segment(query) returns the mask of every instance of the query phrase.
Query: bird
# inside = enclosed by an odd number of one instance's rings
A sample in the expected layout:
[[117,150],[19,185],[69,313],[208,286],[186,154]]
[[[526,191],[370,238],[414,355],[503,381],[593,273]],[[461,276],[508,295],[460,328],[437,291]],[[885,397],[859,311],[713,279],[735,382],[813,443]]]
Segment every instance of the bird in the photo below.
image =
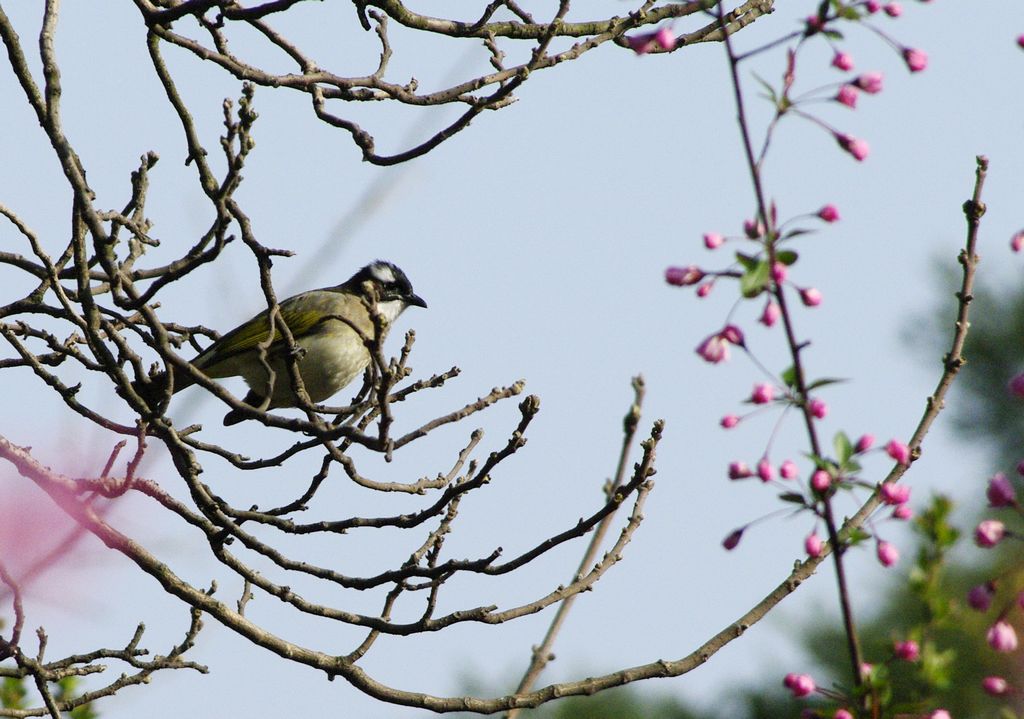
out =
[[[375,340],[382,343],[390,325],[410,306],[427,308],[426,302],[415,293],[405,273],[393,263],[377,259],[339,285],[303,292],[279,302],[280,316],[288,327],[300,352],[297,361],[304,387],[312,403],[319,403],[336,394],[364,371],[370,361],[370,353],[364,338],[374,339],[375,324],[369,308],[373,305],[383,320],[382,335]],[[253,407],[261,407],[265,401],[270,378],[260,358],[259,345],[266,342],[272,330],[267,309],[218,338],[190,362],[207,377],[217,379],[241,376],[250,388],[242,402]],[[267,409],[297,406],[299,402],[290,379],[287,342],[277,330],[266,352],[266,360],[274,372]],[[141,394],[150,398],[165,396],[170,377],[166,371],[150,377],[148,387]],[[188,372],[172,366],[173,379],[172,394],[196,383]],[[224,418],[224,425],[234,425],[250,417],[242,411],[233,408]]]

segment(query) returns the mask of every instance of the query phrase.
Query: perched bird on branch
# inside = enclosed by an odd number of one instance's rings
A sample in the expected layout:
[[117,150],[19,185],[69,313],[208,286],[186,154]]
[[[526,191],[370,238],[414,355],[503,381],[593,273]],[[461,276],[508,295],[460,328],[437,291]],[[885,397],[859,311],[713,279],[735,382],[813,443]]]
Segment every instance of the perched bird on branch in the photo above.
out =
[[[306,392],[312,402],[319,403],[336,394],[364,371],[371,359],[367,344],[382,342],[391,323],[409,306],[426,307],[425,301],[415,294],[405,273],[394,264],[378,260],[366,266],[342,284],[295,295],[279,303],[280,318],[288,326],[298,350],[297,365]],[[290,377],[288,343],[274,325],[268,309],[222,336],[190,362],[209,378],[243,377],[250,389],[243,401],[252,407],[261,407],[269,394],[268,409],[298,406]],[[167,391],[170,377],[166,371],[149,378],[148,383],[136,383],[135,388],[145,399],[158,401]],[[172,394],[196,383],[187,371],[173,366]],[[247,418],[242,411],[232,409],[224,418],[224,425],[233,425]],[[377,338],[373,312],[380,314],[382,331]]]

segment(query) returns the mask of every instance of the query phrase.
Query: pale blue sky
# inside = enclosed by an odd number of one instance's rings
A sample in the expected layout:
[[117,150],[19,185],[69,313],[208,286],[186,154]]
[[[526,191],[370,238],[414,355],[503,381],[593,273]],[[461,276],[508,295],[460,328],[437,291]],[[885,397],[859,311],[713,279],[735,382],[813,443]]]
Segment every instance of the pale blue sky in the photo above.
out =
[[[725,250],[707,253],[699,237],[707,230],[735,233],[754,208],[741,157],[721,47],[695,47],[670,56],[641,57],[608,45],[581,60],[531,77],[512,107],[479,116],[468,130],[412,164],[384,169],[363,164],[347,135],[317,123],[301,95],[257,89],[256,145],[238,195],[264,245],[295,249],[296,259],[276,261],[274,279],[280,295],[340,282],[373,257],[393,260],[405,270],[430,309],[409,311],[399,323],[418,332],[412,364],[423,375],[459,364],[464,374],[447,388],[399,408],[398,423],[406,427],[522,377],[543,402],[526,445],[463,510],[449,551],[474,557],[502,545],[509,556],[595,509],[603,480],[613,471],[632,374],[643,372],[648,388],[643,429],[657,416],[668,422],[645,520],[621,562],[574,608],[545,681],[684,655],[741,614],[786,575],[811,524],[806,518],[763,523],[730,555],[718,543],[733,527],[778,507],[772,491],[724,478],[729,460],[757,460],[773,424],[767,415],[727,434],[716,425],[762,377],[744,357],[714,368],[699,361],[692,348],[721,325],[736,296],[723,282],[706,301],[662,283],[667,264],[724,264]],[[851,378],[821,393],[832,409],[823,430],[908,437],[940,372],[939,355],[926,367],[900,337],[909,320],[938,305],[932,259],[954,260],[964,235],[961,205],[971,192],[975,154],[991,158],[982,243],[984,277],[1004,283],[1020,276],[1022,258],[1008,254],[1008,237],[1023,225],[1024,55],[1013,42],[1024,26],[1020,3],[994,0],[986,3],[906,2],[904,18],[876,23],[931,56],[928,70],[912,77],[883,41],[852,27],[846,45],[861,69],[885,73],[885,91],[861,100],[857,110],[819,108],[830,122],[872,143],[869,160],[856,164],[825,134],[800,121],[783,123],[765,176],[784,217],[834,202],[842,221],[802,240],[792,279],[825,293],[821,308],[795,311],[812,375]],[[120,207],[127,196],[129,173],[148,149],[160,153],[147,210],[164,245],[153,262],[189,247],[209,223],[209,212],[184,161],[180,131],[152,75],[134,9],[67,2],[56,41],[64,64],[64,112],[68,135],[81,153],[101,206]],[[98,707],[104,718],[267,715],[413,716],[417,711],[374,703],[343,683],[280,661],[209,621],[192,658],[210,665],[212,676],[169,672]],[[150,650],[163,653],[185,625],[186,615],[124,560],[90,544],[60,602],[45,583],[29,594],[29,626],[46,625],[53,655],[127,641],[137,621],[147,621]],[[438,694],[460,693],[463,675],[510,689],[550,619],[550,612],[500,628],[461,627],[433,636],[380,642],[364,665],[383,682]],[[796,622],[832,609],[832,572],[824,570],[757,627],[690,676],[640,686],[706,703],[722,699],[735,684],[807,669],[785,637]],[[8,71],[1,74],[0,197],[56,248],[66,234],[68,192]],[[4,373],[5,435],[64,471],[86,473],[70,461],[104,456],[114,440],[68,420],[27,374]],[[249,254],[240,244],[227,252],[233,260],[199,272],[162,297],[164,317],[226,330],[259,310],[262,300]],[[942,421],[909,478],[917,506],[934,488],[974,497],[991,471],[981,452],[955,443]],[[114,511],[115,520],[185,577],[203,586],[215,575],[200,541],[135,499]],[[575,544],[546,558],[515,581],[460,582],[447,606],[518,602],[569,579],[583,548]],[[485,427],[487,451],[502,444],[517,415],[511,402],[400,456],[389,477],[421,476],[446,469],[472,427]],[[209,150],[217,152],[221,100],[239,92],[219,71],[168,50]],[[423,88],[486,56],[464,42],[445,57],[436,42],[396,38],[395,80],[415,74]],[[203,479],[218,492],[243,504],[291,497],[309,468],[242,477],[211,462]],[[194,388],[174,399],[170,413],[251,450],[288,441],[250,422],[228,432],[219,427],[223,411]],[[337,23],[293,30],[353,74],[375,64],[373,37],[341,36]],[[355,633],[298,622],[262,595],[249,608],[278,632],[328,651],[347,652]],[[416,111],[378,104],[352,111],[393,152],[420,118]],[[350,536],[319,548],[363,570],[407,549],[388,538]],[[765,365],[783,369],[781,334],[756,325],[759,301],[741,306],[734,318]],[[853,563],[856,612],[870,614],[876,588],[907,569],[883,571],[866,552]],[[742,48],[780,34],[817,3],[788,3],[736,39]],[[802,56],[797,79],[807,87],[839,80],[822,45]],[[773,459],[801,456],[799,428],[788,423],[775,440]],[[340,226],[371,186],[389,190],[379,206]],[[25,5],[10,10],[29,49],[39,20]],[[170,468],[154,461],[146,474],[181,492]],[[341,485],[335,494],[345,515],[361,496]],[[756,66],[773,80],[782,70],[777,52]],[[744,74],[755,118],[766,116],[748,72]],[[0,246],[23,247],[10,225],[0,225]],[[881,457],[867,462],[867,478],[878,479],[887,465]],[[907,549],[906,534],[887,523],[884,535]],[[372,607],[364,597],[345,597],[346,606]],[[337,13],[343,28],[353,11],[345,5]],[[316,2],[305,13],[328,12]]]

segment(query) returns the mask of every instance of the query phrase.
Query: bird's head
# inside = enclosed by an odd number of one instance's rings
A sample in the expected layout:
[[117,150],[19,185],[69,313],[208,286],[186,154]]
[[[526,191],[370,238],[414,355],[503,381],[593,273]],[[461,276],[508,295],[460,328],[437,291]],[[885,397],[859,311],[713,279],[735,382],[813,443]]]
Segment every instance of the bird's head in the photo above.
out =
[[378,308],[391,322],[408,306],[427,307],[426,302],[415,293],[407,276],[399,267],[387,261],[377,260],[365,266],[341,286],[346,290],[362,295],[375,294]]

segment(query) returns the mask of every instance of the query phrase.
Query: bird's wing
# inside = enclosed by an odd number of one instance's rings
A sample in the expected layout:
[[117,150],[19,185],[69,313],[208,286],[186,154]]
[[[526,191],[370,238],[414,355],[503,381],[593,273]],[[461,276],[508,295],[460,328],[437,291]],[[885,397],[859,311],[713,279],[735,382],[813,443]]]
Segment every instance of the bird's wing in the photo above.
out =
[[[223,336],[198,356],[193,362],[197,367],[208,368],[237,356],[266,342],[271,330],[267,310],[258,315]],[[315,325],[323,318],[323,313],[317,311],[316,307],[302,301],[298,297],[280,304],[281,315],[294,337],[299,337],[310,333]],[[279,335],[275,331],[275,342],[281,341]]]

